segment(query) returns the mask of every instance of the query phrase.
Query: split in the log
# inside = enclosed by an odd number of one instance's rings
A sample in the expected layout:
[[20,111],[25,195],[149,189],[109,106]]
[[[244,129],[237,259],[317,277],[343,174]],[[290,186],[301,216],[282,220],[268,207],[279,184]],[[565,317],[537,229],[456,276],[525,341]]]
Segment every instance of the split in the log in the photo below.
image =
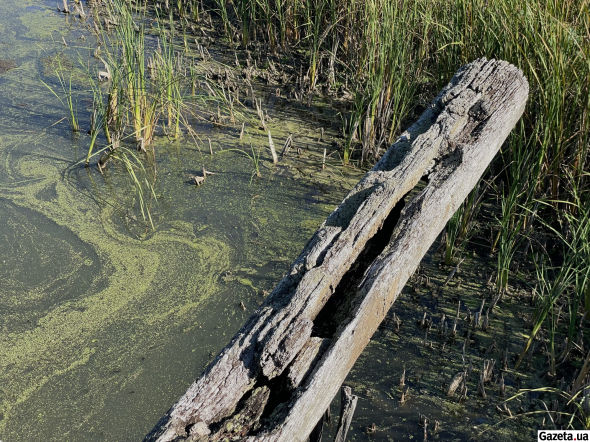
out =
[[321,440],[323,433],[323,428],[324,420],[322,416],[318,422],[311,433],[309,438],[309,442],[321,442]]

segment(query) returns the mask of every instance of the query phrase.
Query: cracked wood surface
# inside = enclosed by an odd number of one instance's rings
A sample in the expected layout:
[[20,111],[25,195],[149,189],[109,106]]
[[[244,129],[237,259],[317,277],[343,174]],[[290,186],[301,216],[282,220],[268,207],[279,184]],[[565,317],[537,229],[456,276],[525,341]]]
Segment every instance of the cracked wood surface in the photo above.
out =
[[293,362],[287,369],[287,382],[288,388],[294,390],[300,385],[303,380],[312,370],[317,362],[331,343],[329,339],[316,337],[311,337],[302,348]]
[[265,383],[282,374],[310,339],[314,320],[368,241],[381,227],[394,206],[427,174],[430,184],[403,209],[390,243],[371,265],[358,289],[352,313],[332,338],[330,345],[312,372],[284,406],[278,408],[257,433],[243,438],[248,441],[304,441],[329,405],[349,371],[417,265],[446,223],[479,179],[522,114],[528,94],[528,83],[519,70],[505,62],[481,59],[461,68],[414,125],[397,140],[375,166],[351,191],[310,240],[285,277],[281,280],[271,294],[184,395],[161,419],[145,440],[162,442],[186,439],[191,426],[213,425],[231,416],[240,400],[258,383]]

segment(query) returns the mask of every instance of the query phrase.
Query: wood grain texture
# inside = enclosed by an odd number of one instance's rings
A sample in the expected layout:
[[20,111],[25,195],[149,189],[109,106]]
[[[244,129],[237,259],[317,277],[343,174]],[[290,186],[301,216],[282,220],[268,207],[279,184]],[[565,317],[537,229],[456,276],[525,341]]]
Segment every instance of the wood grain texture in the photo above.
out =
[[295,390],[301,383],[306,376],[309,375],[313,368],[330,344],[330,340],[328,339],[316,337],[311,337],[303,347],[287,370],[287,378],[288,388]]
[[213,424],[231,416],[240,400],[258,383],[264,383],[282,375],[311,337],[314,320],[367,243],[381,227],[393,208],[425,175],[429,185],[403,209],[390,242],[368,269],[357,291],[352,312],[333,337],[329,346],[312,372],[287,401],[277,408],[261,429],[243,439],[249,441],[305,441],[322,416],[354,363],[421,259],[446,223],[476,183],[522,114],[528,95],[528,83],[519,70],[505,62],[481,59],[462,67],[413,126],[397,140],[375,166],[351,191],[310,240],[285,277],[278,284],[272,293],[179,401],[163,417],[145,440],[164,442],[184,439],[193,424]]

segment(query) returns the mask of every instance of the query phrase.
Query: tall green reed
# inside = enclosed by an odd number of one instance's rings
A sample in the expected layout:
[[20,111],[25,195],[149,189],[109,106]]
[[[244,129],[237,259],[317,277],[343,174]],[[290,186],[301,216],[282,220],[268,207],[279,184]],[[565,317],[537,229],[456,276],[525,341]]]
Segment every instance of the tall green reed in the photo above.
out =
[[64,108],[68,113],[67,118],[72,132],[79,132],[80,128],[78,119],[77,100],[77,92],[73,85],[73,72],[70,70],[69,74],[66,79],[66,73],[67,69],[62,65],[61,58],[61,54],[57,54],[52,60],[54,72],[58,80],[61,91],[57,91],[53,86],[42,80],[41,81],[60,102]]
[[[523,166],[537,170],[537,195],[549,189],[554,200],[564,198],[570,186],[564,169],[572,170],[572,180],[584,180],[581,173],[588,166],[590,57],[590,49],[587,40],[590,34],[590,21],[587,0],[556,1],[520,0],[511,1],[463,0],[442,1],[410,0],[369,0],[361,2],[354,0],[318,0],[308,1],[237,0],[228,4],[230,9],[220,18],[239,24],[243,35],[242,43],[245,47],[253,40],[261,40],[271,46],[277,35],[285,47],[306,49],[310,76],[310,85],[314,85],[322,56],[337,48],[335,55],[338,81],[349,82],[354,96],[348,120],[347,156],[355,135],[362,145],[361,161],[379,157],[378,147],[392,141],[406,118],[412,118],[414,109],[431,97],[447,82],[458,67],[482,56],[505,59],[521,68],[531,84],[531,96],[524,117],[525,129],[519,133],[517,143],[529,146],[534,152]],[[504,151],[507,163],[513,160],[509,145]]]

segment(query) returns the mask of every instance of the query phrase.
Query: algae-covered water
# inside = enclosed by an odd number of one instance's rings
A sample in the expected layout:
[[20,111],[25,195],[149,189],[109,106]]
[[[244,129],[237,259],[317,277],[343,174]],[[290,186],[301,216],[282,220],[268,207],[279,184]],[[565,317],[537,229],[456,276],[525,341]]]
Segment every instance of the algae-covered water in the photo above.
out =
[[[178,399],[280,279],[313,232],[363,174],[355,169],[339,167],[333,141],[338,132],[336,113],[319,101],[311,108],[271,96],[263,103],[273,120],[268,124],[279,147],[292,132],[299,153],[272,166],[265,132],[248,126],[242,145],[240,139],[241,123],[223,128],[201,123],[194,130],[210,140],[215,153],[189,139],[172,142],[162,137],[156,140],[158,176],[151,205],[155,230],[141,216],[135,191],[122,167],[112,162],[104,178],[95,167],[86,169],[79,163],[89,146],[88,125],[91,103],[83,67],[96,43],[80,22],[56,11],[54,0],[4,0],[0,6],[0,441],[140,441],[161,415]],[[491,428],[502,420],[494,407],[501,401],[496,384],[490,388],[488,401],[475,396],[476,374],[469,383],[469,399],[462,403],[445,397],[445,384],[461,367],[463,335],[445,347],[432,335],[434,348],[424,348],[422,332],[415,324],[425,311],[433,317],[444,311],[451,317],[462,297],[462,314],[476,309],[486,289],[483,275],[491,269],[488,262],[475,256],[464,264],[471,276],[459,276],[444,289],[438,289],[451,269],[437,268],[430,253],[422,264],[436,288],[412,290],[401,296],[346,380],[360,397],[348,440],[423,440],[423,430],[416,415],[423,412],[431,420],[429,439],[466,440],[473,436],[486,440],[529,440],[533,424],[524,417]],[[475,366],[497,355],[500,349],[486,350],[494,340],[500,348],[516,352],[522,337],[516,332],[515,315],[505,308],[487,333],[479,331],[466,351]],[[60,62],[75,74],[73,84],[82,131],[75,137],[69,129],[66,109],[44,84],[60,89],[51,67],[58,53]],[[508,369],[505,374],[508,396],[527,378]],[[251,179],[254,165],[247,157],[251,144],[261,155],[260,178]],[[399,378],[405,366],[410,395],[400,404]],[[190,177],[204,168],[215,173],[199,188]],[[404,321],[399,332],[391,325],[393,311]],[[325,429],[324,440],[333,439],[335,423]],[[320,167],[324,149],[328,150],[328,168]],[[337,397],[331,408],[336,422],[339,402]],[[441,422],[439,432],[431,434],[434,420]],[[318,138],[319,126],[326,130],[323,141]],[[533,411],[532,401],[517,403]],[[461,335],[470,326],[460,322]],[[536,378],[530,377],[527,386],[535,386]]]
[[[54,0],[4,0],[0,6],[0,60],[4,60],[0,83],[0,439],[4,442],[33,441],[139,441],[222,347],[278,281],[314,231],[357,178],[319,187],[307,174],[268,164],[269,152],[262,150],[261,178],[251,182],[252,164],[245,156],[233,151],[210,156],[207,148],[202,154],[194,143],[157,141],[158,159],[157,203],[152,208],[156,230],[150,229],[137,210],[136,197],[114,165],[110,177],[103,178],[95,168],[87,169],[77,164],[90,142],[86,134],[90,104],[83,84],[73,84],[79,94],[78,112],[83,131],[75,138],[70,132],[64,108],[43,83],[60,86],[47,70],[46,59],[60,53],[71,61],[71,69],[79,69],[76,54],[86,54],[92,46],[81,24],[57,12]],[[204,125],[215,151],[236,146],[241,127],[216,130]],[[278,108],[276,120],[298,134],[301,145],[312,140],[313,125],[281,122]],[[189,178],[204,166],[217,174],[208,178],[206,184],[197,188]],[[254,133],[248,138],[261,145],[265,135]]]

